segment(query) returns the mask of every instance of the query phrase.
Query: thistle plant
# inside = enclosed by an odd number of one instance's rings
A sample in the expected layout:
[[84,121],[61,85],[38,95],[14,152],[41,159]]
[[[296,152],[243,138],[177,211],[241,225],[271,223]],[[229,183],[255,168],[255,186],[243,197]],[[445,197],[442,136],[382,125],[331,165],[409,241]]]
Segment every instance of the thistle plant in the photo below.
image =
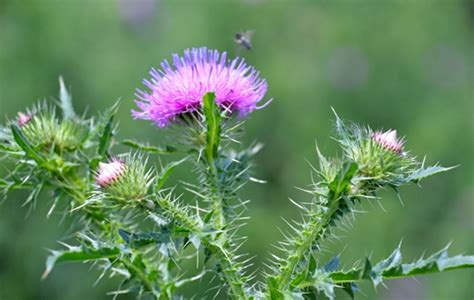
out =
[[[344,121],[336,115],[334,138],[341,148],[341,154],[328,158],[317,149],[319,168],[313,167],[313,183],[306,191],[311,199],[308,203],[293,201],[302,213],[302,221],[288,222],[290,229],[265,272],[265,281],[258,281],[248,270],[253,260],[238,249],[246,239],[238,234],[246,219],[245,202],[238,194],[252,180],[252,159],[262,146],[258,143],[246,147],[237,142],[247,115],[271,102],[265,98],[267,84],[256,69],[247,65],[243,59],[228,60],[226,54],[204,48],[185,50],[183,58],[174,54],[172,65],[164,60],[160,70],[152,69],[150,80],[144,80],[147,91],[137,90],[137,110],[132,111],[133,118],[151,121],[160,129],[169,133],[175,145],[156,146],[130,139],[117,141],[117,126],[114,120],[118,104],[96,117],[78,116],[73,109],[72,98],[61,79],[59,105],[41,103],[19,113],[17,118],[9,120],[0,130],[0,157],[10,172],[0,181],[0,189],[5,199],[12,190],[26,190],[30,193],[25,202],[33,207],[42,191],[52,194],[48,216],[58,209],[75,221],[75,235],[62,242],[62,249],[52,251],[46,262],[45,279],[57,264],[68,262],[89,262],[101,271],[100,279],[106,275],[122,277],[121,285],[110,293],[115,298],[127,292],[144,299],[180,299],[182,286],[206,278],[217,278],[216,291],[233,299],[304,299],[335,298],[335,289],[344,289],[353,299],[357,294],[359,281],[369,280],[376,286],[387,280],[463,268],[474,267],[474,256],[448,256],[447,249],[410,263],[403,262],[399,246],[384,260],[376,263],[366,258],[362,264],[346,269],[339,268],[339,255],[326,262],[321,259],[322,244],[346,219],[356,217],[357,207],[361,202],[380,201],[379,190],[390,188],[397,192],[401,186],[418,183],[426,178],[452,169],[436,165],[428,167],[404,148],[404,141],[398,138],[395,130],[380,131]],[[178,186],[170,186],[168,179],[176,168],[191,168],[195,175],[196,182],[179,181]],[[158,168],[150,163],[155,156],[163,157],[172,152],[182,157]],[[117,143],[130,147],[129,153],[115,153]],[[188,267],[195,259],[198,270]],[[180,194],[178,188],[187,191]]]

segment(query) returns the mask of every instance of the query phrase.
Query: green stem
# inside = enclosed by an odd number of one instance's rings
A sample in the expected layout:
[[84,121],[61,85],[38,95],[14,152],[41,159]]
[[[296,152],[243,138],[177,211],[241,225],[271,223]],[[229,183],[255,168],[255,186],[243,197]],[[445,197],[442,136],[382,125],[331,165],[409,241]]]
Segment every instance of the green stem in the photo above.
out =
[[211,208],[213,212],[213,221],[215,229],[219,230],[223,229],[226,223],[226,219],[224,210],[225,196],[223,195],[222,188],[220,185],[220,182],[218,178],[218,174],[213,172],[211,168],[211,173],[207,174],[212,185],[211,187],[211,194],[210,192],[211,198]]
[[298,238],[293,241],[294,246],[292,251],[290,254],[280,267],[279,273],[276,277],[276,281],[278,290],[282,291],[288,288],[293,274],[296,268],[320,237],[324,236],[324,231],[327,227],[334,214],[337,210],[338,201],[332,201],[332,205],[327,214],[321,216],[317,213],[313,215],[301,232]]
[[121,259],[120,262],[130,271],[136,276],[138,277],[143,284],[145,288],[145,290],[152,293],[154,298],[157,299],[166,299],[170,299],[165,293],[158,295],[155,294],[154,288],[152,283],[140,268],[139,268],[125,259]]
[[[226,281],[228,284],[232,294],[237,299],[247,299],[247,297],[242,278],[235,261],[231,257],[231,255],[228,250],[228,243],[215,243],[218,241],[207,240],[209,241],[205,241],[206,247],[217,257]],[[219,181],[217,169],[211,167],[209,175],[211,184],[211,208],[214,212],[213,217],[213,223],[216,230],[223,230],[226,224],[225,207],[225,198],[220,181]],[[227,235],[226,231],[222,231],[217,238],[223,241],[227,241]],[[214,166],[214,161],[210,164]]]
[[242,279],[240,273],[237,268],[237,263],[232,259],[230,254],[226,250],[226,249],[209,239],[203,241],[205,245],[217,259],[231,292],[231,295],[236,299],[248,299],[243,280]]
[[[158,199],[158,204],[165,214],[186,228],[191,232],[200,234],[203,245],[215,256],[222,270],[226,281],[228,285],[232,296],[236,299],[247,299],[249,298],[245,289],[243,280],[237,267],[238,263],[233,260],[231,255],[219,241],[206,234],[202,226],[178,206],[168,199]],[[150,208],[146,207],[145,208],[150,210]]]
[[312,212],[310,220],[306,222],[300,233],[291,242],[291,247],[288,252],[289,256],[281,262],[277,275],[270,278],[269,285],[270,297],[276,298],[272,295],[276,290],[280,293],[287,290],[290,286],[292,276],[300,262],[304,260],[307,255],[318,241],[323,238],[327,229],[334,220],[342,215],[341,206],[341,200],[343,196],[350,194],[350,186],[351,180],[357,170],[357,164],[350,162],[343,165],[333,180],[328,185],[328,189],[324,199],[322,199],[322,203],[317,205],[316,210]]

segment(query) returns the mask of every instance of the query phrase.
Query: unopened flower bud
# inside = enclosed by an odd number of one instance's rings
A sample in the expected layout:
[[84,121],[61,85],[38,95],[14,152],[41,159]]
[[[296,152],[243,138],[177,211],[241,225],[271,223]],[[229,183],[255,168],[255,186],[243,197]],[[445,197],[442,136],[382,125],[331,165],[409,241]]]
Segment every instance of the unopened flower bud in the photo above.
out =
[[21,112],[18,113],[18,118],[17,122],[19,127],[21,127],[25,125],[29,122],[31,121],[32,117],[33,116],[29,114],[25,114]]
[[96,182],[102,187],[106,187],[112,184],[118,180],[123,174],[125,170],[125,164],[121,161],[115,159],[107,163],[99,163],[99,169],[96,176]]
[[389,130],[385,132],[378,131],[373,134],[372,137],[375,141],[378,144],[382,147],[390,151],[392,151],[398,154],[401,154],[403,150],[403,141],[397,138],[397,134],[396,130]]
[[147,195],[150,187],[154,180],[154,170],[147,169],[146,165],[146,161],[141,155],[135,155],[129,154],[120,156],[120,159],[115,158],[105,163],[100,163],[98,169],[95,179],[98,186],[102,188],[100,192],[109,199],[125,205],[135,205],[139,203],[151,207],[152,204],[148,203]]

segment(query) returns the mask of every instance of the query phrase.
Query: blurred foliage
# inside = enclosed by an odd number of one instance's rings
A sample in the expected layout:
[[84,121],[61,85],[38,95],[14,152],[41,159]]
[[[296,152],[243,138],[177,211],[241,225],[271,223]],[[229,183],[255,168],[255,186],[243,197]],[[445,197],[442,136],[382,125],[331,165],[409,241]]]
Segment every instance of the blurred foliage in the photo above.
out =
[[[248,186],[244,196],[253,199],[248,209],[252,218],[242,232],[250,237],[243,250],[257,256],[255,268],[262,268],[272,244],[282,237],[276,227],[286,228],[279,215],[289,218],[297,217],[298,213],[284,195],[300,201],[308,200],[306,195],[294,189],[310,183],[308,162],[316,163],[314,139],[325,153],[335,149],[335,143],[328,139],[334,117],[329,107],[333,106],[343,118],[377,127],[394,128],[407,137],[407,147],[416,155],[427,154],[427,161],[461,166],[449,173],[426,181],[421,190],[414,187],[402,190],[403,204],[389,192],[380,205],[367,203],[361,209],[369,213],[359,215],[350,232],[340,232],[341,240],[325,245],[329,252],[341,253],[341,265],[351,265],[355,258],[370,254],[376,260],[383,258],[403,238],[405,257],[414,259],[421,251],[433,252],[453,240],[452,253],[473,253],[474,118],[473,86],[474,46],[474,5],[472,1],[349,1],[272,1],[268,0],[196,1],[111,0],[107,1],[51,0],[0,0],[0,110],[2,118],[9,117],[40,99],[57,96],[57,79],[60,74],[72,89],[76,112],[103,110],[122,98],[119,116],[121,137],[162,145],[164,133],[146,122],[134,122],[129,113],[133,106],[134,92],[150,69],[175,52],[181,53],[184,48],[206,46],[244,57],[259,70],[269,83],[268,97],[275,98],[269,108],[252,114],[247,123],[246,141],[260,140],[266,145],[257,158],[256,177],[267,180],[268,184]],[[19,192],[12,195],[0,209],[0,299],[103,299],[116,283],[102,281],[92,288],[98,274],[88,270],[88,266],[71,265],[60,267],[45,281],[40,281],[48,248],[57,248],[56,241],[68,233],[68,220],[61,221],[61,214],[46,219],[51,195],[44,194],[33,213],[19,207],[27,196]],[[473,299],[473,270],[463,270],[409,281],[388,282],[389,289],[375,293],[369,285],[362,287],[367,299]],[[232,41],[235,31],[255,29],[252,51],[241,49]],[[172,177],[189,176],[185,169]],[[8,167],[1,165],[0,174]]]

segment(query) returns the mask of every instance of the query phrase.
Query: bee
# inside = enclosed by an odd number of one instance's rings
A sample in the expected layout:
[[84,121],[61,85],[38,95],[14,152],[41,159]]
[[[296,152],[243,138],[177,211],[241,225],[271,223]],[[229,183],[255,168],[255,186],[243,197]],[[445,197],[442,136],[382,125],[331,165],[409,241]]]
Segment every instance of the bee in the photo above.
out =
[[251,39],[253,35],[256,32],[253,30],[248,30],[244,32],[237,32],[234,37],[234,41],[239,45],[246,49],[247,50],[251,50],[252,48]]

